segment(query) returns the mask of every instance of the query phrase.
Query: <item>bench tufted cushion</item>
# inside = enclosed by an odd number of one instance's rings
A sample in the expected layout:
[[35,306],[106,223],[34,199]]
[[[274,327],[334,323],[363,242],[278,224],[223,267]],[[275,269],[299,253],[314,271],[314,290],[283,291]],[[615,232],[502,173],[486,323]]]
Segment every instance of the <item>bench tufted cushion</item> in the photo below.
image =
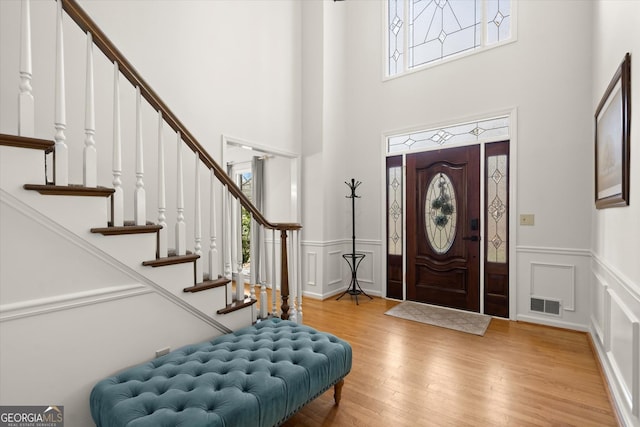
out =
[[128,369],[97,384],[92,391],[90,399],[92,417],[99,427],[226,426],[273,426],[281,423],[307,403],[325,391],[348,374],[351,368],[352,352],[348,343],[336,337],[293,322],[272,319],[207,342],[184,347],[142,365]]

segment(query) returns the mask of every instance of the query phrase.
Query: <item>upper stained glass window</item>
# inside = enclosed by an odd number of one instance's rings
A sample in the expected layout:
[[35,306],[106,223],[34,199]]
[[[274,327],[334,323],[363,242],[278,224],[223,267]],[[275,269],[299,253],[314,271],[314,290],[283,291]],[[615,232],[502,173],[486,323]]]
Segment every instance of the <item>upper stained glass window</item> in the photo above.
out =
[[415,68],[459,54],[510,40],[512,32],[512,0],[387,0],[387,76],[394,76]]

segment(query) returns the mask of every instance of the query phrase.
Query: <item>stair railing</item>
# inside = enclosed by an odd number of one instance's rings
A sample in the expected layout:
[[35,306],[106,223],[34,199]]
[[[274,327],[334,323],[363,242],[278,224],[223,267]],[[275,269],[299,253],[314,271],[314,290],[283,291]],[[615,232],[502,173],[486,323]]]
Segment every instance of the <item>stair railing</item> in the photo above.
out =
[[[63,10],[87,36],[87,66],[83,182],[85,187],[97,187],[97,162],[96,157],[93,74],[93,46],[97,47],[114,66],[114,105],[112,169],[114,193],[111,200],[111,226],[123,226],[124,198],[122,184],[122,148],[120,122],[120,75],[124,76],[136,90],[136,121],[134,215],[135,225],[145,225],[147,220],[142,131],[141,100],[145,100],[158,114],[158,224],[164,228],[159,234],[157,257],[167,257],[164,145],[162,135],[163,124],[167,124],[177,135],[177,190],[176,255],[185,255],[186,245],[183,191],[182,150],[183,143],[195,154],[195,254],[202,255],[200,180],[200,167],[204,166],[210,172],[210,216],[211,231],[208,259],[210,280],[218,277],[219,258],[216,233],[215,178],[219,181],[231,198],[222,209],[231,212],[234,202],[248,210],[264,235],[266,230],[272,230],[271,265],[270,275],[265,273],[261,282],[250,286],[260,286],[260,316],[277,315],[276,292],[276,233],[279,232],[280,254],[280,268],[281,318],[289,319],[290,302],[292,306],[291,318],[300,322],[302,317],[299,247],[299,232],[302,227],[297,223],[270,223],[138,73],[131,64],[75,0],[57,0],[56,25],[55,110],[55,146],[53,158],[53,181],[56,186],[67,186],[69,182],[68,171],[69,158],[65,132],[66,128],[65,76],[64,57]],[[32,79],[30,17],[30,0],[22,0],[21,21],[20,85],[18,131],[21,136],[34,137],[34,99],[31,83]],[[244,299],[242,268],[241,261],[237,266],[238,282],[236,300]],[[265,290],[269,275],[273,290],[272,310],[270,314]],[[203,256],[196,261],[195,271],[196,281],[203,279]],[[225,265],[225,274],[230,278],[233,266]],[[266,256],[259,264],[266,265]],[[290,282],[296,283],[290,290]],[[234,252],[231,245],[229,253]],[[228,239],[225,244],[232,244]]]

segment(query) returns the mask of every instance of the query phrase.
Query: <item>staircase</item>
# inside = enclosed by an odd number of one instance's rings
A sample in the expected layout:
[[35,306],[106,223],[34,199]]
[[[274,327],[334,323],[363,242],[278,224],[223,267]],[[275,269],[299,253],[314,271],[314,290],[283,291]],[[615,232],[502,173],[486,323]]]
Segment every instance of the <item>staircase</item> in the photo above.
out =
[[[64,404],[69,425],[89,425],[87,398],[91,386],[100,378],[165,350],[235,330],[271,316],[302,322],[301,288],[299,261],[299,223],[270,223],[144,80],[74,0],[38,2],[37,7],[50,8],[56,24],[56,60],[49,71],[31,69],[31,1],[21,0],[19,10],[20,33],[10,41],[20,45],[20,67],[12,77],[3,72],[2,80],[20,78],[16,134],[0,134],[0,330],[2,346],[0,404]],[[66,99],[63,21],[70,18],[86,35],[86,74],[83,130],[67,126],[67,111],[79,107]],[[263,268],[246,296],[241,254],[239,207],[248,210],[265,246],[258,251]],[[55,74],[54,122],[48,125],[35,115],[38,94],[32,90],[33,75]],[[100,120],[112,124],[106,136],[95,129],[95,87],[103,88],[110,85],[113,116]],[[112,64],[114,78],[94,84],[94,57]],[[55,392],[36,384],[16,390],[24,370],[31,370],[35,378],[56,385]],[[121,99],[135,101],[135,118],[124,116]],[[60,332],[59,341],[49,341],[48,327]],[[150,126],[157,129],[154,140],[142,139]],[[203,244],[203,223],[208,225],[208,244]],[[125,141],[123,133],[136,134],[135,141]],[[54,356],[53,347],[70,356]],[[272,287],[273,300],[267,300],[267,287]],[[203,209],[202,189],[209,194]],[[46,354],[52,364],[39,363]],[[282,301],[276,301],[276,288],[280,291]],[[75,161],[79,152],[82,158],[81,167]],[[122,76],[131,86],[120,86]],[[145,155],[157,161],[145,164]],[[94,47],[105,55],[96,57]],[[156,115],[150,125],[149,111]],[[4,37],[2,54],[7,53]],[[218,250],[219,233],[223,243]]]
[[[172,298],[179,298],[189,304],[188,309],[196,312],[222,333],[249,325],[256,320],[255,299],[250,297],[237,299],[231,293],[231,279],[221,276],[210,279],[206,273],[198,282],[196,264],[202,256],[189,251],[179,255],[175,249],[168,249],[166,256],[160,256],[159,246],[161,226],[148,221],[143,225],[138,225],[133,221],[126,221],[120,226],[113,226],[112,199],[115,190],[111,188],[76,185],[59,186],[54,184],[28,183],[21,185],[21,178],[33,179],[39,175],[43,180],[45,175],[43,160],[54,148],[54,142],[32,138],[0,134],[0,146],[2,157],[2,173],[1,180],[3,201],[18,206],[20,211],[30,208],[52,220],[99,250],[123,263],[125,267],[158,285],[164,291],[169,291]],[[87,227],[93,224],[105,224],[98,227]],[[172,274],[167,273],[167,268],[173,268]],[[25,174],[25,169],[31,169],[30,173]],[[25,157],[32,157],[26,162]]]

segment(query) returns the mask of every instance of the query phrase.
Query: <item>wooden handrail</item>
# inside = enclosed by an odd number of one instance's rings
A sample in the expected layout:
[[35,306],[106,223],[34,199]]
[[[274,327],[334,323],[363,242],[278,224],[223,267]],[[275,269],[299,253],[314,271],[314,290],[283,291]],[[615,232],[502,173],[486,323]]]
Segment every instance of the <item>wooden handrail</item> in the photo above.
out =
[[56,0],[62,2],[62,7],[71,19],[84,31],[92,34],[94,44],[100,49],[111,62],[117,62],[121,73],[134,87],[139,87],[143,98],[149,103],[154,110],[161,113],[166,123],[176,132],[180,132],[183,141],[193,152],[198,154],[201,160],[215,175],[235,198],[239,200],[243,207],[248,210],[256,221],[267,229],[284,230],[298,230],[303,227],[297,223],[270,223],[240,189],[237,185],[225,172],[187,129],[146,82],[124,56],[80,6],[75,0]]

